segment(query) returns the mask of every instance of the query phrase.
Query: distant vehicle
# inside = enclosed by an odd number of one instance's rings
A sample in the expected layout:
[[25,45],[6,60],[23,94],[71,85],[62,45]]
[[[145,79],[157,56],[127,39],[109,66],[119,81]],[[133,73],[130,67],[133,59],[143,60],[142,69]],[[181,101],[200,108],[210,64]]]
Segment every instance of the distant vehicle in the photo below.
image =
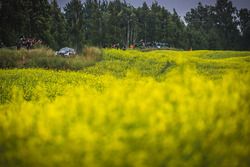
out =
[[135,47],[142,48],[142,49],[145,48],[155,48],[159,49],[164,48],[162,49],[167,48],[169,48],[169,44],[165,42],[145,42],[141,41],[136,43],[135,42]]
[[56,51],[56,55],[63,56],[69,56],[77,54],[76,53],[74,49],[72,48],[66,47],[64,48],[63,48],[58,51]]

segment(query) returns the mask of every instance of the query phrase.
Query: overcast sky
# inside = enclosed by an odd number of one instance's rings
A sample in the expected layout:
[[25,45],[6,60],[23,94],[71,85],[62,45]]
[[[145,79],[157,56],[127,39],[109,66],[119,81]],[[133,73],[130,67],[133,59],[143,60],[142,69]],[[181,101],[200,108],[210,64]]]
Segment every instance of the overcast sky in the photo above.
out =
[[[198,2],[202,2],[202,4],[210,4],[214,5],[216,1],[217,0],[158,0],[158,3],[163,6],[165,6],[171,13],[173,10],[173,8],[175,8],[179,15],[183,16],[192,8],[196,7],[198,3]],[[230,0],[232,1],[234,6],[235,6],[239,9],[242,8],[246,8],[250,9],[250,0]],[[148,5],[152,5],[150,4],[155,0],[125,0],[132,5],[137,7],[142,5],[143,2],[146,1]],[[62,7],[64,7],[66,3],[67,3],[71,0],[58,0],[59,5]],[[85,0],[81,0],[83,1]]]

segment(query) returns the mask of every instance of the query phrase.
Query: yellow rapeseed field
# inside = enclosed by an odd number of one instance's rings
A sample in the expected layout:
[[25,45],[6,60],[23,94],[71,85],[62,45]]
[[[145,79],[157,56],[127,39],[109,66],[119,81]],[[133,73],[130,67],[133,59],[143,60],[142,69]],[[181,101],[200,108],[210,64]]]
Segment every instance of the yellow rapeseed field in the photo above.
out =
[[86,68],[81,71],[58,71],[39,69],[0,69],[0,166],[7,167],[17,166],[24,167],[54,166],[77,167],[83,166],[90,167],[242,167],[249,167],[250,163],[250,77],[250,52],[216,51],[155,51],[149,52],[112,50],[108,49],[104,51],[103,60],[92,66]]

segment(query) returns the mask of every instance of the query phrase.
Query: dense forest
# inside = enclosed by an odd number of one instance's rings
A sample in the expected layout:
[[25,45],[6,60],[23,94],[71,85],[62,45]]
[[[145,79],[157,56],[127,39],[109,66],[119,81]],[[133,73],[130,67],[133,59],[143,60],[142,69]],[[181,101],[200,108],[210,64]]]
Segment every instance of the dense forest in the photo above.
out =
[[116,42],[124,46],[128,46],[136,43],[140,41],[149,42],[157,41],[158,42],[168,43],[170,47],[185,49],[207,49],[230,50],[250,50],[250,10],[246,9],[236,9],[230,0],[219,0],[213,5],[205,5],[198,3],[196,7],[187,12],[183,20],[174,9],[170,12],[164,7],[159,5],[156,1],[149,5],[144,2],[142,6],[136,8],[124,1],[118,0],[111,1],[103,0],[87,0],[83,1],[77,0],[72,0],[61,10],[56,0],[1,0],[0,5],[1,12],[0,37],[1,46],[15,46],[21,36],[34,38],[42,40],[44,44],[56,50],[67,45],[73,47],[79,51],[85,46],[90,46],[109,47]]

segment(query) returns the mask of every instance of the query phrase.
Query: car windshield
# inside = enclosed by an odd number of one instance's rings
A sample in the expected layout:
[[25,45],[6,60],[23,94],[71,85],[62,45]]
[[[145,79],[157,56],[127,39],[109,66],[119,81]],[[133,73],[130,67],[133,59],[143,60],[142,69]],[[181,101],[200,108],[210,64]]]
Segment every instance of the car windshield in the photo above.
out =
[[69,48],[65,47],[67,48],[63,48],[59,50],[63,52],[71,51],[73,49]]

